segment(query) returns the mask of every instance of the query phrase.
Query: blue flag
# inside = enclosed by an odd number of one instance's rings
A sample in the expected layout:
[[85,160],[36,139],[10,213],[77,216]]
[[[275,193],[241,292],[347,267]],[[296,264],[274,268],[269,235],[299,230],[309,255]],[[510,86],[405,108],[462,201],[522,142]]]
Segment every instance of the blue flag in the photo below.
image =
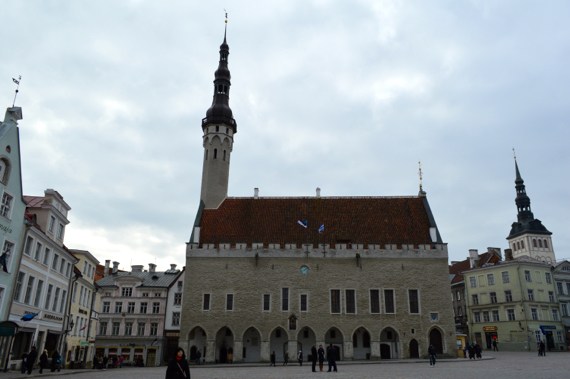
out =
[[24,314],[21,318],[22,321],[30,321],[38,315],[40,313],[26,313],[28,314]]
[[321,224],[318,230],[319,234],[320,233],[324,232],[325,228],[324,224]]
[[303,227],[306,228],[308,227],[308,222],[305,218],[305,220],[298,220],[297,223]]

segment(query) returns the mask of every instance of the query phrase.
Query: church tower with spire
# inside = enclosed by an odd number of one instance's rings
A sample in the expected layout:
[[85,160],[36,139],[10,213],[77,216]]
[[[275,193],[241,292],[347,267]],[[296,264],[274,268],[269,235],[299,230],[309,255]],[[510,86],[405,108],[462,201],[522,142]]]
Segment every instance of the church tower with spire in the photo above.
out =
[[204,154],[201,190],[201,206],[205,209],[216,209],[227,196],[231,153],[233,146],[233,137],[237,130],[237,125],[229,105],[229,94],[231,83],[231,77],[228,64],[229,47],[226,40],[227,28],[227,18],[226,16],[223,42],[220,47],[220,56],[218,68],[215,72],[213,102],[202,121]]
[[508,238],[509,246],[513,253],[513,258],[526,256],[552,264],[556,261],[551,238],[552,233],[543,226],[541,221],[535,218],[531,210],[530,199],[526,193],[525,185],[520,173],[517,161],[515,156],[515,171],[516,177],[515,181],[516,197],[515,202],[518,210],[517,221],[513,223]]

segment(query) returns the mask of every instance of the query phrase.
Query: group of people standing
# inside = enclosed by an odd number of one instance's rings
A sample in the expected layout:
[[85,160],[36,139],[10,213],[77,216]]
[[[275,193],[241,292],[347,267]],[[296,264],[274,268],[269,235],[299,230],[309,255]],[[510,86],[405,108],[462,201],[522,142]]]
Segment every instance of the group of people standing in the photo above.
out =
[[[61,367],[61,355],[55,349],[51,357],[51,366],[49,360],[48,351],[44,349],[43,353],[39,356],[39,373],[42,374],[44,369],[47,369],[49,365],[51,368],[51,372],[60,371]],[[32,373],[38,354],[35,346],[32,346],[30,352],[23,354],[22,358],[21,369],[21,373],[27,373],[28,375]]]
[[[312,363],[312,372],[316,372],[317,361],[319,365],[319,369],[322,373],[324,367],[325,355],[325,350],[321,344],[318,349],[313,345],[311,349],[310,359]],[[332,371],[337,372],[337,364],[336,366],[337,354],[338,354],[337,349],[332,343],[326,348],[326,358],[328,365],[328,372]],[[304,365],[303,364],[303,353],[301,349],[297,354],[297,360],[300,366]],[[270,366],[275,366],[276,362],[276,358],[275,351],[273,351],[270,356]],[[284,352],[284,358],[283,365],[286,366],[289,360],[289,356],[288,352]]]
[[482,350],[481,346],[477,343],[467,344],[464,350],[464,356],[466,357],[468,356],[470,360],[471,359],[481,359],[482,357]]

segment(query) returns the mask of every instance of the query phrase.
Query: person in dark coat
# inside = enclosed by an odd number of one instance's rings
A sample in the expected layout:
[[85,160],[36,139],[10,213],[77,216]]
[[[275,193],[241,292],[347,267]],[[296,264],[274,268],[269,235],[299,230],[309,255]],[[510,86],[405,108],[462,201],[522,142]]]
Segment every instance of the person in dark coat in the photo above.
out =
[[312,368],[312,372],[316,372],[317,355],[318,355],[316,347],[313,345],[311,349],[311,356]]
[[51,372],[55,372],[56,370],[59,372],[61,368],[61,356],[56,349],[54,351],[51,358],[52,358],[51,367]]
[[178,346],[175,357],[169,361],[166,373],[166,379],[190,379],[190,372],[188,362],[187,362],[184,350]]
[[428,352],[429,358],[430,366],[435,366],[436,362],[436,351],[434,346],[430,344],[428,348]]
[[21,373],[24,374],[26,372],[27,368],[27,359],[28,355],[27,353],[23,353],[22,357],[21,368]]
[[39,373],[41,374],[43,373],[43,369],[47,369],[48,365],[48,354],[47,350],[44,349],[43,353],[40,355],[39,364],[40,368]]
[[303,363],[303,354],[302,350],[299,350],[298,354],[297,355],[297,359],[300,365],[301,367]]
[[270,356],[270,366],[274,366],[275,368],[276,358],[275,351],[273,351]]
[[337,373],[336,356],[336,350],[332,343],[331,343],[327,349],[328,370],[328,372],[332,372],[330,371],[332,370]]
[[322,345],[319,345],[318,351],[317,351],[319,366],[320,371],[321,371],[322,373],[324,364],[325,356],[325,351]]
[[27,358],[27,374],[31,374],[36,360],[37,358],[37,352],[35,346],[32,346]]

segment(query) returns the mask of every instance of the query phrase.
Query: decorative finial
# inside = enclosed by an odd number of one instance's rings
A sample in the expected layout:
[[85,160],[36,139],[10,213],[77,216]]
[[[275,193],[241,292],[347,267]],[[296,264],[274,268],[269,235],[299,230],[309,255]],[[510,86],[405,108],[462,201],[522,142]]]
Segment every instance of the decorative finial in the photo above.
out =
[[19,78],[18,79],[12,78],[13,81],[17,86],[15,90],[15,94],[12,107],[16,106],[15,105],[16,98],[19,91],[19,87],[21,79],[22,78],[21,75],[17,77]]
[[419,189],[421,193],[423,191],[423,187],[422,183],[423,177],[421,163],[421,161],[418,161],[419,169],[418,173],[419,175]]
[[513,154],[513,156],[516,163],[516,161],[517,160],[516,155],[515,148],[512,148]]
[[225,15],[225,24],[229,23],[228,22],[228,11],[227,13],[226,9],[224,9]]

